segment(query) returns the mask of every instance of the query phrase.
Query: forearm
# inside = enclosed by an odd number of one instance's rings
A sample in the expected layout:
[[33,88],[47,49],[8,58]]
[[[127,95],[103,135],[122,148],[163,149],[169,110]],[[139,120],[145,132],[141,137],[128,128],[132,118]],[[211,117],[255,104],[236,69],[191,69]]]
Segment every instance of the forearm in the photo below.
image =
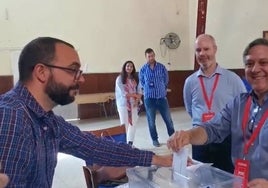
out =
[[172,164],[172,155],[161,156],[157,155],[153,155],[152,162],[151,164],[153,165],[165,167],[170,167]]
[[73,128],[73,136],[70,134],[68,140],[72,138],[72,146],[69,141],[67,146],[60,150],[61,152],[68,153],[75,156],[85,160],[99,165],[112,166],[150,166],[151,164],[153,153],[149,151],[144,151],[132,148],[128,145],[123,143],[112,142],[106,139],[97,138],[91,134],[82,134],[76,133],[75,135],[75,131]]
[[190,137],[190,143],[193,145],[202,145],[206,143],[208,138],[208,137],[207,133],[203,127],[198,126],[198,127],[193,128],[189,130],[188,130],[190,134],[189,133]]

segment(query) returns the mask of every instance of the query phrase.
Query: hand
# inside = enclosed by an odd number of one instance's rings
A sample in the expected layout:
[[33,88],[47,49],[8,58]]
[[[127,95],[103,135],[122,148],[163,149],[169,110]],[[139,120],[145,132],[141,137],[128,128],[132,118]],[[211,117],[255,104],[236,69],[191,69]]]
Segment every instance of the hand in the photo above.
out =
[[167,145],[169,149],[171,149],[176,152],[184,146],[190,143],[190,133],[189,131],[185,131],[181,130],[183,131],[176,131],[168,140]]
[[188,156],[187,161],[187,166],[190,166],[194,164],[193,159],[192,161],[191,157]]
[[254,179],[248,183],[248,188],[268,188],[268,181],[266,179],[258,178],[259,179]]
[[168,155],[162,155],[164,156],[154,155],[152,161],[152,163],[150,164],[155,165],[163,167],[170,167],[172,166],[173,156],[172,154]]
[[9,179],[7,175],[0,173],[0,188],[4,188],[7,184],[9,181]]

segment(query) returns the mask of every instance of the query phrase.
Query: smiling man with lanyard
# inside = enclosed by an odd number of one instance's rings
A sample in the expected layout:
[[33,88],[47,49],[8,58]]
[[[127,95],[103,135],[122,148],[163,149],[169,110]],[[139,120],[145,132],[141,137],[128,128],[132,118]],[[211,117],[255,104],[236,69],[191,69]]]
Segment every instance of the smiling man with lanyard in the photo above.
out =
[[[245,86],[239,76],[228,70],[222,68],[217,64],[216,59],[217,46],[214,38],[211,35],[203,34],[198,36],[195,43],[195,54],[197,62],[200,66],[199,70],[188,77],[185,82],[183,96],[184,94],[184,103],[187,111],[192,118],[193,126],[201,125],[214,117],[216,113],[220,111],[227,103],[242,92],[246,92]],[[223,143],[217,144],[210,144],[203,146],[193,146],[193,159],[203,162],[209,163],[213,163],[215,167],[217,167],[221,169],[232,173],[234,169],[231,159],[231,140],[228,136]]]
[[217,113],[213,119],[195,128],[185,131],[177,131],[168,141],[168,147],[176,151],[188,144],[201,145],[211,143],[220,143],[229,135],[231,135],[232,141],[232,160],[235,165],[235,174],[240,176],[244,179],[242,188],[268,188],[268,40],[260,38],[251,42],[245,49],[243,55],[243,59],[245,67],[245,74],[247,81],[252,85],[252,91],[249,93],[243,93],[236,97],[232,102],[228,103],[224,109],[219,113]]

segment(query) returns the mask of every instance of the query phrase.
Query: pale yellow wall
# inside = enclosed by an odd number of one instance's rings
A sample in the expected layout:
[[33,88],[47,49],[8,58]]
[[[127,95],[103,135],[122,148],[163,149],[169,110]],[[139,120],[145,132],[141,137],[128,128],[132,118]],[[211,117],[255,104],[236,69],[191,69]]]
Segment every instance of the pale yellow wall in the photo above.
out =
[[206,32],[212,34],[216,38],[218,45],[218,53],[217,57],[219,63],[223,66],[227,68],[243,68],[242,53],[247,44],[256,38],[262,37],[263,30],[268,30],[268,16],[267,12],[268,2],[267,0],[233,0],[235,1],[227,0],[208,0],[208,6],[207,23]]
[[[48,36],[57,37],[68,41],[76,46],[80,55],[82,63],[88,63],[88,68],[87,72],[93,73],[104,72],[119,72],[124,61],[132,59],[135,63],[138,70],[144,63],[144,50],[148,47],[155,49],[157,55],[157,59],[165,64],[169,70],[186,70],[193,69],[194,53],[193,45],[195,38],[196,24],[197,0],[75,0],[49,0],[45,1],[37,0],[26,0],[22,1],[14,0],[0,0],[0,75],[8,75],[12,74],[12,70],[10,54],[15,50],[22,48],[27,42],[36,37],[41,36]],[[215,36],[218,44],[218,52],[217,57],[218,61],[223,67],[230,68],[242,68],[241,55],[246,44],[253,39],[257,37],[262,37],[262,30],[268,30],[267,14],[266,8],[268,5],[268,0],[237,0],[233,1],[221,0],[208,0],[208,10],[206,27],[206,32]],[[178,49],[165,51],[164,46],[160,46],[160,38],[164,37],[167,32],[173,32],[178,33],[182,41],[181,45]],[[170,67],[167,62],[171,63]]]
[[[27,42],[36,37],[41,36],[48,36],[57,37],[66,40],[75,45],[80,55],[82,62],[88,64],[88,72],[119,72],[124,61],[131,59],[134,61],[138,69],[144,64],[144,51],[147,47],[151,47],[156,51],[157,59],[167,65],[169,70],[188,69],[190,60],[189,55],[189,7],[188,0],[82,0],[26,0],[22,1],[14,0],[1,0],[0,13],[0,26],[1,30],[0,39],[0,55],[1,69],[0,74],[11,74],[11,61],[9,55],[6,54],[5,49],[10,49],[11,53],[13,48],[22,48]],[[167,51],[164,57],[161,56],[161,48],[163,55],[165,50],[163,45],[160,49],[160,38],[164,37],[168,32],[176,32],[181,38],[182,42],[180,48],[173,50]],[[170,62],[170,67],[166,64]]]

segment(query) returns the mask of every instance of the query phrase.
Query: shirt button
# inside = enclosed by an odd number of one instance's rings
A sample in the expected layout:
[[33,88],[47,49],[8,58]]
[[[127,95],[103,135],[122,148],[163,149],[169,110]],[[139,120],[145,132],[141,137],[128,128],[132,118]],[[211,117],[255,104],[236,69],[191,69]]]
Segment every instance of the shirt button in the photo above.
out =
[[43,130],[46,130],[44,131],[48,130],[48,128],[46,125],[44,128],[43,126]]

